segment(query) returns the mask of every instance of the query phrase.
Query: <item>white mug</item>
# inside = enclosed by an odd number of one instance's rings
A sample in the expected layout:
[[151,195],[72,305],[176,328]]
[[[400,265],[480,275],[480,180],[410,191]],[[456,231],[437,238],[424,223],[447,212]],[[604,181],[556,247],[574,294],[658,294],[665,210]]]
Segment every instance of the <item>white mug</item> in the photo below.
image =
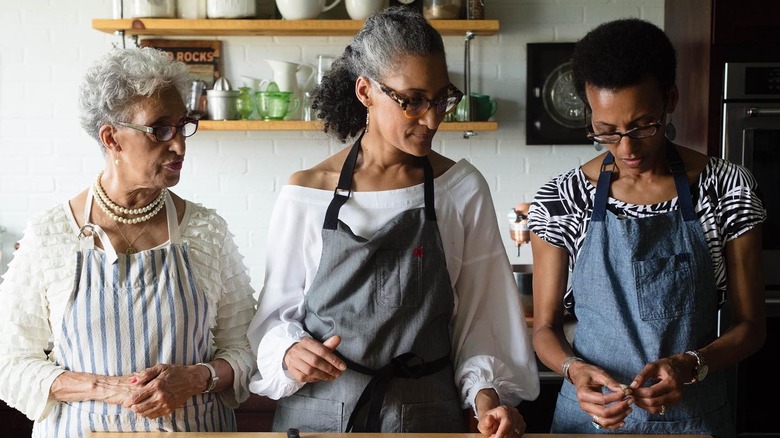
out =
[[333,0],[331,4],[326,5],[326,0],[276,0],[276,4],[283,18],[289,20],[295,20],[316,19],[324,12],[328,11],[337,5],[342,0]]
[[364,20],[374,13],[389,6],[389,0],[344,0],[345,2],[347,12],[350,18],[354,20]]

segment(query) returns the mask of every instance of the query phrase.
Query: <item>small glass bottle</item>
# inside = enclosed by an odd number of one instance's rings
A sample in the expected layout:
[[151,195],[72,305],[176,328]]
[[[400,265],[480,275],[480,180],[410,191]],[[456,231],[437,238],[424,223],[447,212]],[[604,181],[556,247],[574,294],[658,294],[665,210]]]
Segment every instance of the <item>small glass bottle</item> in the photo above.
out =
[[255,100],[253,94],[253,90],[249,87],[241,87],[239,90],[240,92],[238,96],[237,104],[237,108],[242,120],[248,120],[250,116],[254,111],[255,105]]

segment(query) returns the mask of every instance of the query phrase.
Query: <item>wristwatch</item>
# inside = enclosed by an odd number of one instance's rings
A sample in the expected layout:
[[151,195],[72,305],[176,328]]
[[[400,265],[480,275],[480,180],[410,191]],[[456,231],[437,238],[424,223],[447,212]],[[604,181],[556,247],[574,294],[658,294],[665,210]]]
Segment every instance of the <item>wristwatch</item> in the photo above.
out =
[[207,388],[203,392],[205,393],[212,392],[215,388],[219,380],[219,376],[217,375],[216,371],[212,365],[208,363],[198,363],[195,365],[201,365],[205,367],[209,370],[210,375],[209,379],[207,383]]
[[705,362],[700,352],[696,351],[687,351],[684,353],[692,356],[696,358],[697,363],[693,371],[693,375],[691,381],[685,384],[690,384],[697,383],[703,381],[706,377],[708,373],[708,366]]

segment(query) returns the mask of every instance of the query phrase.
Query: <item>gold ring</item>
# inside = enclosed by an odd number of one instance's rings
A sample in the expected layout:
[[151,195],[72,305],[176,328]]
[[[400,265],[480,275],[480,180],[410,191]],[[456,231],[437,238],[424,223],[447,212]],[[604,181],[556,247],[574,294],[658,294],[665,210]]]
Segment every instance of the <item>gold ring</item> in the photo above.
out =
[[662,416],[665,415],[666,409],[665,410],[665,405],[661,405],[661,408],[659,414],[660,415]]

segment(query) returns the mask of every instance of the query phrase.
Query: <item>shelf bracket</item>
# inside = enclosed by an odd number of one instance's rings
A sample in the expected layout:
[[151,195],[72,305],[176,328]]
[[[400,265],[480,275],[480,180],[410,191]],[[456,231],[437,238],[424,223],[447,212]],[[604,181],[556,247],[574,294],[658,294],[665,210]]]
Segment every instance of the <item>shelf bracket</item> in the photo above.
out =
[[[464,92],[465,106],[465,118],[467,121],[471,121],[471,84],[470,86],[471,78],[471,40],[475,37],[476,33],[472,31],[466,31],[464,46],[465,50],[464,57],[464,76],[465,88]],[[469,139],[477,134],[473,131],[465,131],[463,135],[463,139]]]

